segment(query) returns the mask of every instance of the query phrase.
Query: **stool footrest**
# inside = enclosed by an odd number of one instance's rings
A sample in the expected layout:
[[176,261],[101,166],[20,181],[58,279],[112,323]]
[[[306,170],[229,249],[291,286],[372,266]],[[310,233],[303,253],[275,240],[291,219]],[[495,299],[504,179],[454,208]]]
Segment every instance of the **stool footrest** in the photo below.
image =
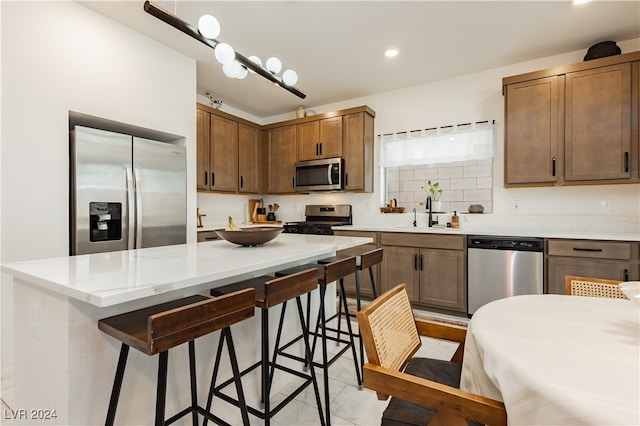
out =
[[[351,342],[334,337],[327,336],[327,340],[336,341],[345,344],[346,346],[342,348],[336,353],[332,356],[327,359],[326,366],[324,363],[317,361],[312,361],[313,366],[315,367],[324,369],[330,366],[341,356],[348,350],[352,347],[348,344]],[[284,352],[286,346],[283,346],[279,352],[278,350],[278,355],[303,363],[308,363],[307,359],[299,356]],[[294,342],[289,342],[287,346]],[[311,336],[314,333],[310,333]]]
[[[270,416],[273,417],[308,386],[313,383],[311,375],[303,373],[282,365],[269,362],[268,366],[291,374],[305,380],[301,385],[300,385],[282,401],[270,410]],[[235,406],[239,406],[239,401],[221,391],[235,382],[232,377],[214,388],[214,395]],[[252,406],[247,405],[247,411],[251,414],[264,420],[266,416],[265,412]],[[241,377],[260,367],[262,363],[259,361],[240,372]]]
[[211,421],[219,425],[224,426],[233,426],[222,419],[209,412],[201,406],[197,406],[195,407],[188,407],[173,416],[165,421],[165,425],[169,425],[175,422],[183,417],[188,414],[193,412],[195,410],[199,414]]

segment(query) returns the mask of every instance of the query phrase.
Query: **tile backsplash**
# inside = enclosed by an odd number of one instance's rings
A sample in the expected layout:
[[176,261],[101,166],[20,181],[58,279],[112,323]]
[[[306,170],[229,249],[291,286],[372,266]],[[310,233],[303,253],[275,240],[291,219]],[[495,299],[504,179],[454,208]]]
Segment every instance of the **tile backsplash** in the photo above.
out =
[[450,211],[467,212],[470,204],[480,204],[484,206],[484,213],[493,213],[492,181],[492,174],[493,168],[492,159],[488,159],[426,165],[391,167],[386,169],[387,199],[396,199],[399,206],[403,206],[409,210],[415,208],[419,211],[424,211],[427,193],[420,186],[427,187],[427,181],[438,182],[444,191],[440,199],[443,211]]

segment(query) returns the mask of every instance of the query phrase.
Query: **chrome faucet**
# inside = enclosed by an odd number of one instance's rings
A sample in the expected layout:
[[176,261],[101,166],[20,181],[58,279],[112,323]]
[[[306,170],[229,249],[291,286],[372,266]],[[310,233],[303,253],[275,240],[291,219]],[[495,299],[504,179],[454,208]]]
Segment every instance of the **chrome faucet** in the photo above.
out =
[[414,219],[413,223],[413,227],[417,227],[417,219],[416,208],[413,208]]
[[428,227],[433,227],[434,224],[438,225],[438,223],[437,219],[433,221],[432,208],[432,199],[430,195],[428,195],[426,201],[426,207],[428,210]]

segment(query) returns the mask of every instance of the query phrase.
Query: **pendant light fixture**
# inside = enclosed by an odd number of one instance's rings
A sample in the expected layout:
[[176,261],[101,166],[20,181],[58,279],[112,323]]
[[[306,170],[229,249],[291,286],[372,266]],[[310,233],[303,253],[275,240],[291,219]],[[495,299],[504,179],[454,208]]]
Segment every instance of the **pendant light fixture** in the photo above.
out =
[[277,75],[283,67],[279,58],[269,57],[263,67],[260,59],[256,56],[246,57],[233,49],[230,45],[216,40],[220,33],[220,25],[216,18],[210,15],[204,15],[199,19],[197,28],[147,0],[143,5],[146,12],[208,46],[214,49],[214,55],[217,61],[222,64],[224,72],[228,77],[242,79],[246,77],[249,71],[259,75],[301,98],[306,98],[306,94],[293,87],[297,83],[298,77],[296,72],[290,69],[285,70],[281,78]]

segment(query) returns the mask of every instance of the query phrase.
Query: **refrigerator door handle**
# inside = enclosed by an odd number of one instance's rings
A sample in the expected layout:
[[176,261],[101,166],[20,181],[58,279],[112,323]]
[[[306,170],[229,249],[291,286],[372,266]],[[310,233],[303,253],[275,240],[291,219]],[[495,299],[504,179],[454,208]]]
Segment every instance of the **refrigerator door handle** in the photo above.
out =
[[134,249],[135,247],[134,233],[135,225],[135,216],[134,218],[135,206],[134,192],[135,190],[133,172],[131,167],[125,165],[126,175],[127,197],[127,215],[128,219],[127,234],[128,238],[127,247],[129,249]]
[[135,248],[142,248],[142,191],[138,189],[142,188],[141,184],[140,169],[135,168],[133,169],[135,184],[135,198],[136,202],[135,207],[135,236],[136,234],[135,243]]

